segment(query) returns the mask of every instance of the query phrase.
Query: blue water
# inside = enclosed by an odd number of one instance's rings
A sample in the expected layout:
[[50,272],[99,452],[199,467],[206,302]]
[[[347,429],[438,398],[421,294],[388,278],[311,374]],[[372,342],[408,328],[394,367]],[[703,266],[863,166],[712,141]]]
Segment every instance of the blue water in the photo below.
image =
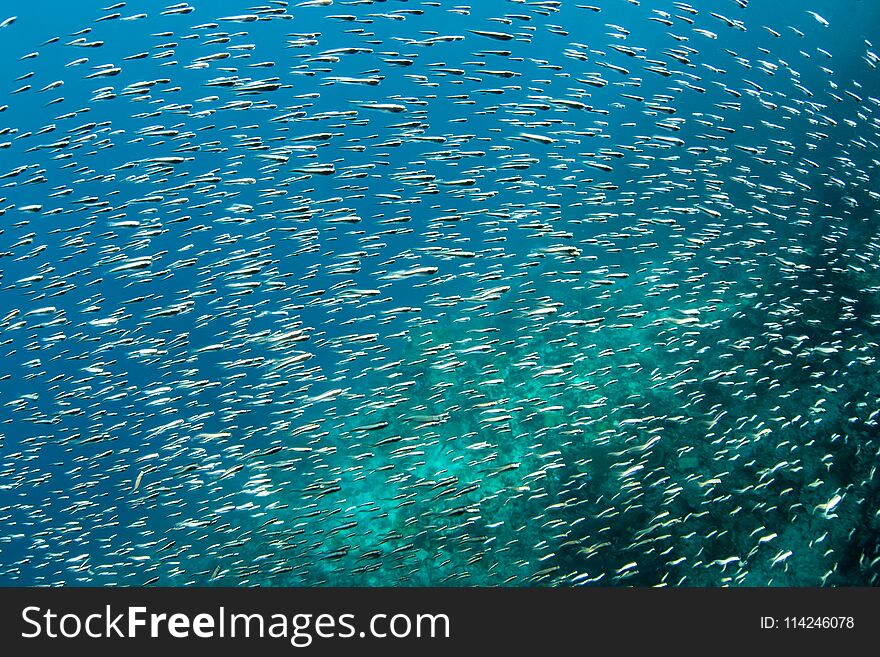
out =
[[[159,2],[129,3],[117,12],[150,14],[144,20],[95,22],[108,2],[4,5],[18,20],[1,31],[6,95],[3,102],[0,173],[27,168],[2,181],[0,313],[20,312],[3,323],[0,584],[192,585],[659,584],[868,584],[876,577],[875,410],[876,289],[876,70],[865,60],[880,10],[871,2],[706,2],[693,17],[664,2],[596,1],[600,14],[566,3],[544,17],[532,4],[483,1],[456,15],[452,3],[383,2],[288,8],[293,17],[195,28],[250,9],[230,0],[197,3],[190,15],[162,16]],[[250,96],[206,82],[232,75],[255,80],[278,77],[282,89]],[[259,157],[319,131],[335,135],[282,165]],[[406,172],[477,181],[472,187],[438,185],[432,194],[399,178]],[[665,131],[644,104],[666,95],[681,129]],[[629,46],[676,72],[664,78],[609,46]],[[599,317],[632,327],[592,330],[558,321]],[[533,108],[549,99],[578,100],[599,111]],[[335,164],[333,176],[302,176],[291,169],[315,162]],[[386,274],[416,266],[439,268],[435,276],[388,279]],[[327,84],[332,77],[385,76],[377,86]],[[372,49],[327,63],[308,59],[348,46]],[[154,258],[144,274],[111,270],[139,255]],[[310,339],[280,348],[271,338],[300,327]],[[472,297],[501,284],[512,289],[482,308]],[[314,357],[280,372],[273,364],[300,349]],[[344,289],[381,290],[374,304],[339,294]],[[590,284],[603,269],[629,274],[611,286]],[[512,417],[496,426],[484,421],[488,402]],[[465,38],[427,46],[413,44],[433,32]],[[327,222],[337,207],[362,218],[359,224]],[[86,26],[95,49],[65,45]],[[498,42],[467,30],[515,32],[517,39]],[[554,145],[512,139],[522,133],[553,134]],[[186,160],[153,171],[143,160],[173,156]],[[684,46],[696,49],[685,66],[664,53]],[[438,257],[437,246],[472,251],[474,258]],[[584,165],[612,149],[611,172]],[[123,69],[113,77],[84,79],[105,63]],[[658,149],[654,134],[682,139],[686,146]],[[362,105],[401,102],[407,112],[385,113]],[[699,309],[700,327],[668,322]],[[578,81],[592,71],[610,82],[600,89]],[[369,15],[423,8],[403,21]],[[413,140],[411,123],[446,143]],[[193,69],[195,58],[225,52],[230,56]],[[712,11],[743,22],[742,32],[708,15]],[[147,95],[123,93],[142,81],[156,81]],[[496,340],[491,353],[465,352],[484,339]],[[572,259],[547,252],[561,244],[579,249]],[[334,273],[334,264],[357,259],[357,271]],[[604,206],[585,201],[605,182]],[[537,158],[524,169],[504,168],[519,157]],[[528,314],[560,303],[551,320]],[[644,317],[614,319],[638,303]],[[662,11],[692,18],[664,25]],[[482,69],[516,72],[510,79],[481,74]],[[187,312],[149,317],[182,302]],[[407,420],[413,415],[444,416],[440,423]],[[390,57],[414,59],[411,67],[387,64]],[[630,69],[628,75],[597,65],[604,61]],[[380,420],[390,425],[372,432],[357,429]],[[112,87],[113,98],[94,99],[102,87]],[[176,135],[143,135],[150,125]],[[437,369],[455,351],[457,367]],[[230,273],[258,262],[259,273]],[[242,100],[254,103],[244,110],[223,107]],[[799,352],[802,343],[834,351]],[[676,226],[645,222],[672,216]],[[350,13],[367,23],[332,19]],[[543,233],[522,225],[546,221]],[[229,43],[204,43],[223,32]],[[343,344],[353,334],[376,338]]]

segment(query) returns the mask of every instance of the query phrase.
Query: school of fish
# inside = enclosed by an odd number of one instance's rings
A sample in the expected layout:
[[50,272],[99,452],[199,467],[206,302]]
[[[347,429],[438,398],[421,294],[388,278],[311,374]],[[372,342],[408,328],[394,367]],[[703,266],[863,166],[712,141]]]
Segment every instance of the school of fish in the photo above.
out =
[[880,334],[880,98],[870,2],[587,0],[492,0],[468,5],[418,0],[336,0],[73,3],[4,4],[0,129],[0,585],[414,586],[656,586],[875,585],[880,574],[880,381],[877,362]]

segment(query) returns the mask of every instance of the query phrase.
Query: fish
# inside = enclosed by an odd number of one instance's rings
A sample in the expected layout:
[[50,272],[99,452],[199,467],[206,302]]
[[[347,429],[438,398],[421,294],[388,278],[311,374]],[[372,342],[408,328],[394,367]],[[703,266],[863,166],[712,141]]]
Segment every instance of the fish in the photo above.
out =
[[22,3],[2,22],[6,89],[0,109],[0,332],[5,366],[1,369],[0,584],[11,586],[876,586],[880,581],[880,550],[876,542],[880,236],[878,63],[870,3],[847,0],[767,12],[749,3],[558,2],[386,3],[309,0],[254,5],[196,0],[132,9],[123,1],[56,14]]

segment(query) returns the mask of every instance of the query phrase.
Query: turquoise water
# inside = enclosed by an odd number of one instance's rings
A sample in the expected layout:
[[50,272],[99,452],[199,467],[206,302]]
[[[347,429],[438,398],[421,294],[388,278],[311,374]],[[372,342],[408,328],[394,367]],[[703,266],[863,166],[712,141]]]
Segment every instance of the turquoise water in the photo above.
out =
[[182,5],[83,2],[4,5],[4,108],[0,115],[0,326],[4,363],[0,376],[0,583],[7,585],[558,585],[874,585],[877,574],[878,229],[875,7],[866,2],[641,2],[597,0],[594,8],[571,2],[350,2],[250,5],[226,0]]

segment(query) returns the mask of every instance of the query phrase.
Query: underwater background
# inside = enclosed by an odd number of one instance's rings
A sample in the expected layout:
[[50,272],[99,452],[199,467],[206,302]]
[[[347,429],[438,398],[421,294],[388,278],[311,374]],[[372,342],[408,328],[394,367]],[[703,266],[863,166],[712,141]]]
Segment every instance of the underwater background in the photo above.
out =
[[878,57],[873,46],[880,7],[871,1],[711,0],[690,5],[662,0],[423,2],[119,2],[4,2],[0,144],[0,585],[454,586],[764,586],[875,585],[878,574],[878,321]]

